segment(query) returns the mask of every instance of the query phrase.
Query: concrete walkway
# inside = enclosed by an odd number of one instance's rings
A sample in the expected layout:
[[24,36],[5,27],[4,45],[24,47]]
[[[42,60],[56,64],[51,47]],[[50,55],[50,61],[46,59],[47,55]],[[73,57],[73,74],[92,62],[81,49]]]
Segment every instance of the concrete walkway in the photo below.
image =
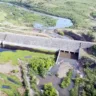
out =
[[24,47],[28,48],[43,49],[52,50],[56,51],[60,49],[61,50],[72,52],[79,52],[79,49],[80,47],[84,49],[88,48],[94,45],[95,43],[96,45],[96,43],[88,42],[80,41],[72,40],[68,40],[56,38],[50,38],[35,36],[22,35],[18,34],[6,33],[1,33],[0,31],[0,43],[2,43],[4,47],[5,46],[13,46]]

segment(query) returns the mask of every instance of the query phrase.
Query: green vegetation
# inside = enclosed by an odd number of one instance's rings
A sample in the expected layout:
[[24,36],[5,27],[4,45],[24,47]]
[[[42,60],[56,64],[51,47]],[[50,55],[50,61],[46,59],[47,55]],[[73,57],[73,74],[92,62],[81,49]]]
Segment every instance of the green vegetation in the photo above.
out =
[[91,49],[93,49],[91,51],[92,55],[96,56],[96,45],[95,45],[94,46],[93,45]]
[[26,79],[27,75],[26,68],[27,66],[25,64],[21,64],[20,68],[21,66],[21,72],[23,80],[24,86],[26,88],[24,96],[29,96],[29,88],[28,83]]
[[31,74],[30,75],[30,80],[31,88],[36,92],[38,92],[37,85],[37,79],[35,75]]
[[43,58],[44,57],[49,58],[53,58],[53,61],[55,59],[55,55],[53,54],[48,54],[44,53],[34,52],[23,50],[15,50],[17,51],[12,52],[14,51],[8,51],[0,52],[0,62],[3,63],[11,61],[13,65],[17,65],[18,63],[18,59],[21,59],[25,61],[27,60],[29,63],[32,58],[37,58],[42,57]]
[[85,68],[86,68],[90,66],[95,63],[94,61],[89,58],[85,56],[84,55],[81,59],[81,63],[84,69]]
[[78,96],[78,86],[75,85],[75,87],[71,89],[70,94],[70,96]]
[[83,64],[85,76],[84,78],[80,78],[78,75],[75,80],[74,78],[73,80],[75,84],[74,88],[72,89],[70,93],[71,95],[72,96],[78,96],[76,95],[81,94],[81,96],[96,96],[96,82],[95,84],[96,78],[96,67],[95,69],[96,65],[96,62],[91,60],[89,59],[91,58],[83,57],[83,59],[81,59],[81,64]]
[[58,31],[57,33],[62,36],[64,36],[64,32],[62,31]]
[[57,93],[55,88],[53,87],[51,83],[47,84],[45,84],[44,87],[44,91],[42,95],[43,96],[57,96]]
[[[48,71],[50,67],[54,65],[55,61],[54,63],[54,58],[46,57],[40,57],[36,58],[32,58],[31,62],[30,60],[30,66],[29,64],[30,68],[30,74],[32,74],[34,70],[35,73],[40,75],[44,77],[45,76],[47,71]],[[33,70],[33,71],[32,72],[32,70]]]
[[70,85],[71,81],[72,74],[72,70],[68,70],[70,71],[68,72],[66,77],[64,77],[64,78],[60,85],[62,89],[63,88],[68,87]]
[[[24,63],[25,61],[29,63],[29,72],[27,75],[26,70],[27,67],[26,64],[21,65],[21,69],[24,82],[24,85],[26,89],[25,94],[25,96],[27,96],[29,94],[29,90],[28,85],[26,80],[26,76],[28,75],[30,76],[30,80],[31,88],[34,89],[35,93],[38,95],[40,94],[37,87],[37,79],[35,75],[38,74],[44,77],[45,76],[47,71],[48,71],[50,67],[54,65],[55,59],[55,55],[53,54],[49,54],[37,52],[33,52],[24,50],[18,50],[14,51],[8,51],[0,52],[0,60],[1,60],[0,62],[4,63],[7,62],[11,61],[13,63],[11,64],[17,65],[18,63],[18,59],[22,61]],[[15,73],[18,71],[16,70],[11,71],[14,73]],[[17,78],[16,80],[14,76],[14,78],[12,77],[13,79],[17,81]],[[8,95],[11,96],[15,96],[13,95]],[[18,92],[17,92],[16,90],[17,94],[19,94]],[[19,96],[21,95],[17,95]]]
[[96,12],[92,12],[91,15],[94,17],[92,18],[96,18]]
[[87,34],[85,33],[82,34],[83,38],[87,41],[94,42],[96,38],[95,37],[93,33],[94,32],[88,32]]
[[27,10],[24,10],[24,9],[20,7],[21,8],[17,8],[16,6],[9,5],[5,3],[6,4],[1,4],[0,2],[0,10],[2,10],[0,13],[0,20],[1,24],[3,22],[8,22],[13,24],[14,25],[18,25],[16,26],[20,25],[25,26],[32,27],[35,22],[37,22],[45,25],[46,26],[52,26],[56,25],[56,19],[52,19],[51,17],[39,15],[40,14],[36,14]]
[[0,74],[0,90],[7,94],[9,96],[21,96],[19,92],[18,93],[18,88],[22,87],[22,85],[18,78],[12,75],[10,76],[5,75],[1,73]]
[[22,0],[22,2],[19,1],[21,0],[1,0],[4,1],[8,1],[6,2],[11,1],[12,3],[16,3],[21,5],[25,5],[29,7],[30,9],[46,13],[59,16],[62,17],[70,18],[73,22],[74,23],[76,28],[89,28],[93,22],[92,21],[90,17],[90,12],[91,14],[93,9],[94,11],[96,8],[96,4],[95,0],[78,0],[80,1],[74,0]]

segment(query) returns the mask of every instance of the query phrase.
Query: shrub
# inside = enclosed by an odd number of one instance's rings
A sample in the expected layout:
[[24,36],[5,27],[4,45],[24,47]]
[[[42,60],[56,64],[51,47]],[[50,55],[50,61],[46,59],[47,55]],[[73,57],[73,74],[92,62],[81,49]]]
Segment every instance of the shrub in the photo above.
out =
[[83,56],[80,61],[84,68],[86,68],[90,66],[95,63],[93,60],[85,56]]
[[38,91],[36,84],[32,83],[31,86],[31,87],[35,92]]
[[31,71],[33,68],[33,71],[41,76],[45,76],[46,72],[48,71],[50,67],[54,65],[54,59],[50,58],[42,57],[44,58],[38,57],[40,58],[32,58],[31,62],[30,63],[30,67],[29,65]]
[[75,87],[71,89],[70,94],[70,96],[78,96],[78,86],[75,86]]
[[57,94],[56,90],[52,85],[52,83],[48,83],[50,84],[45,84],[44,87],[44,91],[42,95],[43,96],[57,96]]
[[29,92],[30,91],[26,89],[24,95],[24,96],[28,96]]
[[64,88],[69,86],[71,82],[72,72],[72,70],[68,70],[70,71],[68,72],[66,77],[64,77],[64,78],[60,85],[61,88]]
[[96,55],[96,45],[92,46],[92,53],[95,57]]
[[59,35],[64,36],[64,32],[62,31],[58,31],[58,33]]
[[92,12],[91,15],[94,17],[92,18],[96,18],[96,12]]
[[11,72],[14,73],[18,73],[20,71],[16,70],[12,70]]

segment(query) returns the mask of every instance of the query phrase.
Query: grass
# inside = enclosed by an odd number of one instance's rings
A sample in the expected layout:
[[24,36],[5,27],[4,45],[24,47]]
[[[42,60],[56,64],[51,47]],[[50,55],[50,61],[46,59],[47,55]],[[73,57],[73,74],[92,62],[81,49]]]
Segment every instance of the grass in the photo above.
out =
[[[18,78],[12,75],[13,76],[8,76],[4,74],[0,73],[0,90],[7,94],[9,96],[15,96],[13,95],[17,96],[21,96],[17,89],[21,87],[22,87],[22,85]],[[16,82],[19,84],[16,84],[8,80],[8,78],[10,78]],[[2,88],[2,86],[9,86],[10,89]]]
[[[47,0],[22,0],[21,4],[19,0],[2,0],[0,1],[7,2],[11,3],[15,5],[15,4],[19,6],[24,7],[27,9],[33,10],[36,11],[43,13],[46,13],[52,15],[59,16],[64,18],[68,18],[71,19],[74,24],[75,25],[70,27],[73,33],[74,32],[78,34],[78,33],[80,34],[90,32],[90,33],[94,34],[96,40],[96,30],[92,33],[94,26],[95,28],[96,23],[95,19],[96,15],[96,4],[95,0],[78,0],[80,1],[76,0],[49,0],[51,1]],[[55,21],[53,20],[50,21],[48,18],[46,22],[45,18],[44,20],[40,18],[39,17],[40,22],[39,20],[40,25],[42,23],[46,25],[47,26],[56,24],[56,19]],[[11,22],[15,24],[16,22],[17,24],[18,26],[23,20],[21,18],[21,21],[13,19],[11,21],[9,18],[10,22]],[[33,26],[32,22],[31,24],[27,22],[27,23],[26,25],[26,20],[23,24],[25,24],[25,25],[31,27],[29,26]],[[8,32],[8,29],[2,29],[1,32],[2,30],[6,31],[7,30]],[[38,21],[38,20],[36,17],[35,19]],[[19,16],[16,13],[17,17]],[[65,30],[69,29],[70,28],[65,28],[67,29]],[[61,29],[64,31],[65,29]],[[46,24],[44,23],[45,21],[46,23]],[[91,18],[94,17],[93,19]],[[29,22],[31,21],[30,19]],[[19,24],[18,23],[19,21]]]
[[[26,0],[25,0],[22,2],[25,6],[26,4],[29,8],[30,6],[30,9],[46,13],[59,16],[62,17],[70,18],[73,22],[76,25],[73,27],[78,28],[90,28],[92,25],[91,26],[92,22],[92,21],[90,17],[90,13],[91,13],[95,10],[96,12],[96,4],[95,0],[78,0],[80,1],[76,0],[49,0],[51,1],[47,0],[30,0],[30,2]],[[16,1],[14,0],[2,0],[5,1],[14,3]],[[19,3],[18,0],[17,2]]]
[[1,21],[5,20],[6,14],[5,12],[1,11],[0,14],[0,21]]
[[9,5],[5,3],[6,4],[1,4],[0,2],[0,10],[2,10],[0,13],[0,22],[8,22],[13,24],[14,25],[21,26],[19,25],[23,26],[32,27],[33,26],[35,22],[37,22],[46,26],[54,26],[56,23],[56,19],[51,18],[51,17],[39,15],[40,14],[36,14],[32,12],[29,12],[29,11],[22,9],[24,8],[17,8],[16,6],[12,6],[10,5],[9,7]]
[[42,57],[43,58],[44,57],[49,58],[47,57],[54,58],[55,58],[55,55],[53,54],[48,54],[44,53],[34,52],[23,50],[16,50],[15,52],[11,51],[8,51],[0,52],[0,62],[3,63],[7,62],[12,61],[13,66],[14,65],[17,65],[18,64],[18,60],[19,58],[23,60],[31,60],[33,58],[37,58]]
[[[36,65],[39,65],[35,63],[43,63],[40,65],[44,65],[44,67],[48,69],[45,70],[48,70],[50,66],[50,64],[53,65],[55,60],[55,56],[54,54],[50,54],[37,52],[28,51],[24,50],[20,50],[12,51],[9,50],[7,51],[0,52],[0,62],[3,63],[11,61],[13,65],[18,65],[18,59],[22,59],[21,60],[29,62],[31,66],[31,62],[33,65],[33,63],[35,64],[34,68]],[[15,93],[15,96],[21,96],[20,93],[16,90],[20,87],[21,87],[22,84],[19,82],[18,78],[17,78],[14,76],[8,76],[0,73],[0,80],[1,78],[0,83],[0,87],[1,91],[2,91],[8,95],[9,96],[14,96]],[[31,83],[31,87],[34,88],[35,92],[36,90],[38,91],[36,88],[36,84],[31,82],[34,82],[32,81],[33,79],[29,82]],[[6,89],[2,89],[2,85],[9,86],[10,86],[11,89],[7,89],[6,91]],[[17,84],[14,84],[8,80],[8,77],[15,81]],[[32,69],[30,72],[32,72],[31,75],[29,72],[30,77],[31,78],[32,78],[32,74],[35,72],[36,74],[36,71],[33,72]],[[46,71],[40,70],[44,73],[41,74],[45,74],[44,72]],[[34,58],[36,61],[34,62],[33,62]],[[41,61],[40,57],[41,59],[42,57],[42,62]],[[37,60],[39,62],[36,62]],[[23,76],[25,76],[24,73]],[[22,78],[25,79],[25,78],[26,77]]]

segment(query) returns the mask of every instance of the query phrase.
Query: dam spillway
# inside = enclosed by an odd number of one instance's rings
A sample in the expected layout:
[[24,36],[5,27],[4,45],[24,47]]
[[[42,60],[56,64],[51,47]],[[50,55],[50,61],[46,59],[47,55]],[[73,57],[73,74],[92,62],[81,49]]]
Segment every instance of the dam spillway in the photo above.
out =
[[96,44],[96,43],[81,41],[71,40],[67,40],[56,38],[50,38],[35,36],[24,35],[11,33],[3,32],[5,33],[1,32],[0,33],[0,44],[5,47],[7,46],[11,46],[16,47],[14,46],[21,47],[38,49],[53,50],[55,51],[62,50],[70,52],[74,52],[78,53],[79,52],[79,48],[85,49],[90,47]]

